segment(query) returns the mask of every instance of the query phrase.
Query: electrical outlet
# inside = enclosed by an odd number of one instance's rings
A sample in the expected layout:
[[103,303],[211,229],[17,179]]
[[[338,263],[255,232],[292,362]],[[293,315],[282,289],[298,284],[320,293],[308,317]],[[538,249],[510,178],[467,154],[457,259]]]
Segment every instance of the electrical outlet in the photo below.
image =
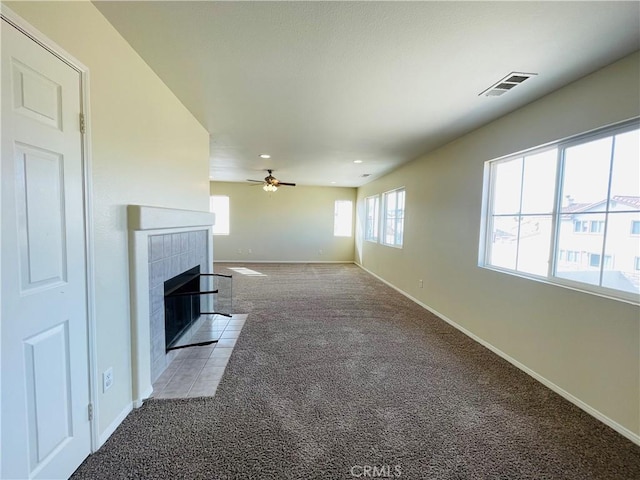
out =
[[247,251],[248,254],[252,254],[252,249],[249,248]]
[[112,386],[113,382],[113,371],[112,366],[105,371],[103,373],[103,392],[105,392]]
[[423,288],[423,281],[421,278],[419,281],[418,279],[419,288]]

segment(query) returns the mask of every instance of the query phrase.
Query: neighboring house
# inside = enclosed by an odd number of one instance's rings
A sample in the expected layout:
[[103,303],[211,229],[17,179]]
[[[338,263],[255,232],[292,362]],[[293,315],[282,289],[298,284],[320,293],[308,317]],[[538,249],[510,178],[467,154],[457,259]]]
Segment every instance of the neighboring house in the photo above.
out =
[[598,284],[601,266],[604,286],[637,293],[640,285],[640,259],[638,255],[640,238],[640,219],[637,213],[628,210],[637,210],[640,203],[640,197],[630,196],[613,196],[607,209],[606,199],[590,204],[570,204],[563,207],[560,224],[559,247],[559,255],[556,266],[556,274],[561,277],[587,283]]
[[[607,212],[606,200],[590,203],[574,203],[569,197],[563,206],[559,224],[558,245],[558,256],[555,260],[555,276],[578,282],[599,285],[602,266],[602,286],[638,294],[640,287],[640,218],[637,213],[640,197],[632,196],[613,196]],[[523,217],[518,225],[518,217],[506,217],[493,227],[492,264],[510,268],[519,249],[518,270],[534,274],[547,275],[553,221],[551,215]],[[518,228],[520,240],[518,245]]]

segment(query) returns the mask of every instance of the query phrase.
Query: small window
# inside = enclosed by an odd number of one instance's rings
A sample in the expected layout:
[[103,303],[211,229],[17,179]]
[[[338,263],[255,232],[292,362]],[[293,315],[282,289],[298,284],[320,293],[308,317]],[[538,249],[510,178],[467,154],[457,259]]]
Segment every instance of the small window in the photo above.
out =
[[336,200],[334,207],[334,236],[348,237],[352,236],[353,207],[352,201],[342,200]]
[[215,215],[215,223],[213,227],[213,235],[229,235],[230,229],[229,196],[214,195],[210,197],[210,209]]
[[606,270],[610,270],[614,268],[614,266],[613,257],[610,255],[605,255],[604,260],[603,268]]
[[636,235],[640,235],[640,221],[635,221],[635,220],[631,222],[631,234]]
[[591,253],[590,255],[589,253],[589,265],[592,267],[596,267],[596,268],[600,267],[600,263],[601,255],[599,254],[595,254]]
[[600,220],[596,220],[598,221],[591,221],[590,224],[590,233],[603,233],[604,229],[604,221]]
[[376,242],[378,241],[379,233],[379,195],[368,197],[365,200],[365,240]]
[[574,221],[574,232],[577,233],[584,233],[588,231],[588,222],[586,221]]
[[403,187],[383,194],[383,222],[382,227],[383,231],[382,238],[382,243],[389,246],[402,247],[403,243],[404,212],[405,206],[405,191]]
[[639,271],[640,271],[640,257],[636,256],[634,260],[634,270]]

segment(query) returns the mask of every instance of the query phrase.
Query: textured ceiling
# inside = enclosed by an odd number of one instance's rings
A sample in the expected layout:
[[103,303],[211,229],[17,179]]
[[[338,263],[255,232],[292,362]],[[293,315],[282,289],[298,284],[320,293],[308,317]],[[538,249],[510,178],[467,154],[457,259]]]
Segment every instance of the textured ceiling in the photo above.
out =
[[[281,181],[310,185],[359,186],[414,158],[608,64],[640,48],[640,2],[224,2],[219,1],[94,2],[98,8],[211,134],[211,178],[224,182],[264,177],[269,167]],[[501,97],[485,97],[478,94],[514,70],[539,74]],[[258,157],[262,152],[273,155],[268,161]]]

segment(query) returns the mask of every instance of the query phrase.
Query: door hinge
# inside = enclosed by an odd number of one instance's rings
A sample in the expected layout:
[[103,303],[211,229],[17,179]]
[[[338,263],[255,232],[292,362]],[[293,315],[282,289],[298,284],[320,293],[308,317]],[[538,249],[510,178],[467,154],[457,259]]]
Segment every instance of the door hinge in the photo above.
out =
[[83,113],[80,113],[79,116],[79,122],[80,130],[81,134],[85,134],[85,117]]
[[90,404],[88,406],[88,420],[91,421],[93,420],[93,406],[94,405]]

